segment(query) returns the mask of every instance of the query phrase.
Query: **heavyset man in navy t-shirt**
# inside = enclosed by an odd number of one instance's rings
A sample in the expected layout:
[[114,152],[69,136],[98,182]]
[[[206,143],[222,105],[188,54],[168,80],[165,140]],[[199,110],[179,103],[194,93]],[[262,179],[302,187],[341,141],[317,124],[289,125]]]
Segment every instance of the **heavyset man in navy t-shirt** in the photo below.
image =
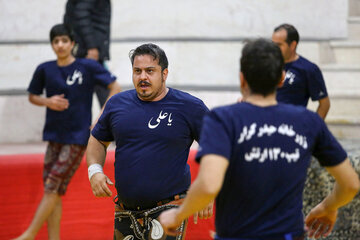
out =
[[286,73],[282,87],[278,88],[276,96],[278,102],[283,103],[289,103],[306,107],[310,98],[314,101],[319,101],[317,112],[324,120],[330,108],[330,103],[322,73],[321,72],[317,65],[311,62],[305,58],[297,54],[296,50],[299,42],[299,34],[295,27],[289,24],[282,24],[275,28],[272,37],[272,41],[280,47],[285,62],[285,66],[284,68]]
[[[134,89],[117,94],[109,99],[100,118],[91,133],[87,150],[87,158],[90,182],[94,195],[100,197],[113,195],[107,185],[112,183],[108,177],[103,173],[102,167],[105,161],[106,149],[111,141],[115,141],[116,145],[115,156],[115,185],[117,192],[115,211],[115,218],[114,239],[183,239],[186,226],[186,220],[178,229],[178,237],[166,236],[157,218],[161,211],[174,206],[183,200],[191,181],[190,169],[187,161],[190,148],[194,140],[198,141],[203,117],[209,110],[201,100],[187,93],[171,88],[166,87],[166,81],[168,74],[168,61],[164,51],[155,44],[145,44],[138,47],[130,53]],[[212,203],[198,214],[205,217],[212,215]]]
[[[279,47],[267,40],[259,39],[245,45],[242,52],[240,82],[245,101],[227,106],[216,108],[205,116],[196,160],[201,162],[198,176],[190,188],[186,198],[179,208],[169,210],[160,215],[160,221],[167,234],[174,234],[178,225],[194,212],[204,207],[216,197],[216,239],[227,240],[286,240],[305,239],[304,221],[310,238],[330,235],[335,222],[338,208],[348,203],[356,194],[360,186],[358,177],[351,165],[344,150],[330,132],[319,115],[304,108],[288,104],[277,103],[275,89],[281,85],[285,74],[283,70],[284,61]],[[320,164],[326,168],[336,181],[332,192],[304,218],[302,211],[302,194],[307,170],[312,154],[319,159]]]
[[[101,84],[109,89],[111,96],[120,91],[120,87],[113,75],[94,60],[84,59],[76,59],[71,53],[74,46],[74,39],[71,30],[61,23],[53,27],[50,32],[50,43],[58,59],[40,64],[35,71],[28,89],[29,95],[29,101],[33,104],[46,107],[46,118],[43,133],[43,141],[49,141],[45,156],[43,177],[44,185],[44,194],[29,228],[16,240],[23,240],[34,239],[42,224],[47,221],[49,239],[60,239],[60,221],[62,212],[61,197],[66,194],[67,187],[73,175],[79,166],[85,151],[90,132],[92,98],[95,84]],[[42,95],[45,88],[46,96]]]

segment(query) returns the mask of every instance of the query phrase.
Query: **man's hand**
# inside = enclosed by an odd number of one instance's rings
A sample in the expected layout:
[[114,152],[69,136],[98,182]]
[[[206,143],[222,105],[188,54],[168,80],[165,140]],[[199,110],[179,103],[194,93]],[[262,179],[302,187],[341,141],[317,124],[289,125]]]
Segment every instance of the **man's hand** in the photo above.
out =
[[320,203],[310,211],[310,213],[306,216],[305,221],[306,226],[308,229],[308,237],[312,238],[327,237],[331,232],[334,226],[337,216],[337,210],[326,210],[322,203]]
[[163,228],[165,233],[168,235],[175,236],[178,234],[178,230],[177,229],[180,225],[182,221],[178,218],[178,208],[172,208],[161,213],[159,217],[159,220]]
[[69,105],[69,101],[64,97],[64,94],[60,94],[62,95],[54,95],[46,99],[46,106],[52,110],[57,111],[63,111],[67,109],[68,109]]
[[87,53],[86,58],[91,59],[98,61],[99,59],[99,52],[97,48],[90,48],[92,49],[88,49]]
[[112,194],[111,190],[109,189],[107,185],[113,185],[113,183],[111,181],[105,174],[101,173],[96,173],[91,177],[90,182],[93,193],[96,197],[110,197]]
[[207,207],[206,207],[202,210],[198,212],[193,215],[193,220],[196,225],[198,221],[198,218],[203,219],[207,219],[211,217],[212,217],[213,213],[213,209],[214,203],[212,200],[208,205]]

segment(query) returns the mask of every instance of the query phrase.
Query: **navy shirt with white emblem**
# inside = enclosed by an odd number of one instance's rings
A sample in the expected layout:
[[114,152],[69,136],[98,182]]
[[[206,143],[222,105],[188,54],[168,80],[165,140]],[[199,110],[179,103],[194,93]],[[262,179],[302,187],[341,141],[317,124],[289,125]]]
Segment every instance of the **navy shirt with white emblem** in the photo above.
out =
[[135,90],[130,90],[114,95],[107,103],[103,113],[92,131],[92,135],[97,139],[103,141],[115,141],[116,145],[115,158],[115,184],[118,194],[119,201],[128,207],[132,208],[138,206],[144,207],[153,205],[157,202],[188,190],[191,180],[190,170],[187,161],[190,147],[194,139],[198,141],[203,117],[208,110],[201,100],[187,93],[170,88],[167,94],[162,100],[151,102],[143,101],[139,99]]
[[73,144],[86,145],[90,134],[91,116],[91,110],[94,85],[99,84],[106,86],[116,80],[116,77],[112,75],[100,64],[94,60],[86,59],[76,59],[73,63],[67,66],[58,66],[56,61],[51,61],[40,64],[35,71],[32,79],[28,88],[28,92],[34,94],[38,95],[42,94],[45,88],[47,97],[64,94],[69,103],[69,108],[63,111],[56,111],[46,108],[46,119],[43,134],[43,140],[47,141],[51,141],[64,144]]
[[216,200],[216,231],[219,239],[285,239],[286,234],[301,235],[304,231],[304,222],[302,210],[302,195],[308,167],[313,154],[323,166],[334,166],[344,161],[347,156],[343,149],[330,132],[324,122],[317,114],[302,107],[288,104],[282,104],[266,107],[260,107],[245,102],[214,109],[205,116],[196,160],[200,161],[201,157],[208,154],[214,154],[222,156],[229,160],[229,164],[222,188]]
[[285,69],[286,74],[283,86],[277,89],[277,101],[283,103],[288,103],[296,105],[307,106],[309,98],[315,101],[319,100],[328,96],[324,80],[321,72],[318,66],[306,59],[299,55],[299,58],[292,62],[285,64],[284,71]]

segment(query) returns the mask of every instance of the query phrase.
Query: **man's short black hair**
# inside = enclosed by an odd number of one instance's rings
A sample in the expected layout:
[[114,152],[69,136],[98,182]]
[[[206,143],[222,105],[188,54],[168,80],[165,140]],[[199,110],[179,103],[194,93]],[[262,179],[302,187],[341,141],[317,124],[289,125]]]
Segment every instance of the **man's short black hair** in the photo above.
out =
[[275,28],[274,31],[275,32],[279,31],[283,29],[287,32],[287,37],[286,41],[288,44],[289,46],[294,40],[297,43],[299,43],[300,38],[297,30],[293,25],[284,23],[286,24],[282,24]]
[[162,72],[164,69],[168,68],[168,60],[166,55],[163,49],[156,45],[151,43],[146,43],[148,44],[144,44],[130,51],[129,55],[131,62],[132,66],[133,65],[135,57],[141,55],[151,55],[153,58],[153,60],[158,60],[158,63],[161,67]]
[[58,36],[62,36],[64,35],[69,37],[71,41],[74,41],[74,34],[71,28],[67,26],[64,24],[58,24],[54,26],[53,26],[50,31],[50,42],[52,42],[54,38]]
[[250,88],[251,93],[260,94],[266,96],[275,92],[278,84],[281,80],[282,76],[282,72],[284,67],[284,60],[280,48],[270,40],[262,39],[261,38],[256,40],[247,42],[242,51],[242,55],[240,61],[241,71]]

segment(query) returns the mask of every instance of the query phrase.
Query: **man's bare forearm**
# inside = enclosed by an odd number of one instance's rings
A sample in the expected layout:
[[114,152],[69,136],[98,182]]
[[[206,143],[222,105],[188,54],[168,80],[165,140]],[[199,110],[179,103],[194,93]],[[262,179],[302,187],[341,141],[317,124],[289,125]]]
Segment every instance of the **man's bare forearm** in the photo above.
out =
[[92,164],[99,164],[102,166],[104,165],[106,156],[106,152],[107,146],[110,144],[107,142],[101,142],[91,135],[89,139],[88,146],[87,145],[86,155],[87,165],[89,166]]
[[316,112],[318,113],[321,118],[325,120],[325,119],[330,108],[330,101],[329,97],[325,97],[325,98],[319,100],[319,105]]
[[324,206],[328,209],[335,210],[343,206],[351,201],[355,196],[359,190],[360,184],[358,176],[354,169],[352,167],[349,159],[346,159],[345,161],[337,166],[330,168],[326,168],[329,173],[335,178],[336,182],[332,191],[323,201]]

